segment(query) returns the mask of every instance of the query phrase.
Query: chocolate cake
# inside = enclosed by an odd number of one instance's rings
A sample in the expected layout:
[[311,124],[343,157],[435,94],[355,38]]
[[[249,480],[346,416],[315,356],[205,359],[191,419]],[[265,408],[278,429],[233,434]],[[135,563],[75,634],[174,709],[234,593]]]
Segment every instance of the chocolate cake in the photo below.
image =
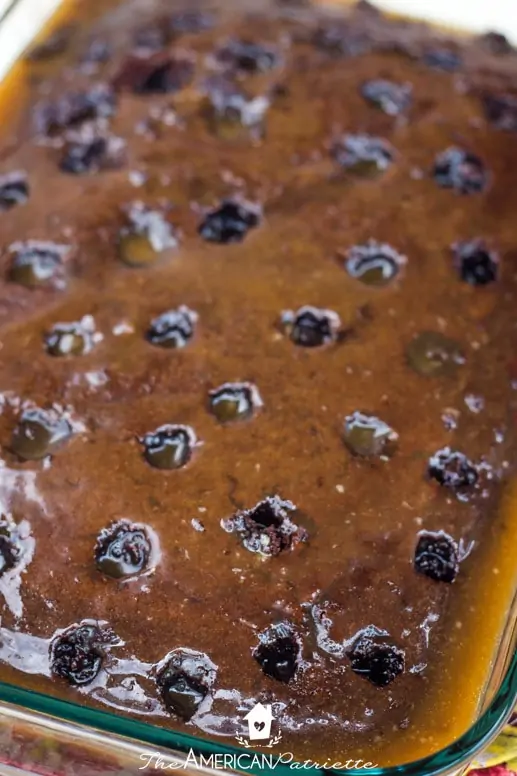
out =
[[247,736],[246,714],[259,702],[272,705],[277,750],[322,761],[364,757],[379,765],[400,764],[438,750],[465,732],[480,710],[515,588],[516,518],[507,495],[514,472],[517,373],[515,360],[517,51],[496,32],[473,39],[383,15],[366,1],[347,8],[283,0],[186,4],[138,1],[76,3],[26,55],[5,85],[0,177],[2,280],[0,295],[1,390],[0,679],[25,687],[229,744]]

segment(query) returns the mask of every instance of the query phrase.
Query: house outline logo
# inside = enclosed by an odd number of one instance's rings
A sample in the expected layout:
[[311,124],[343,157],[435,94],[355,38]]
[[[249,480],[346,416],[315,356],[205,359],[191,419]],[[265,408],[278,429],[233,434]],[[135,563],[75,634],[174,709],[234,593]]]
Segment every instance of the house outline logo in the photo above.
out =
[[[264,746],[271,748],[281,741],[282,736],[281,732],[274,736],[271,735],[271,729],[274,718],[271,704],[265,705],[259,702],[245,715],[244,719],[248,725],[248,738],[239,735],[235,736],[237,741],[246,748],[251,748],[254,746]],[[256,742],[265,742],[261,744]]]
[[250,741],[270,739],[271,734],[271,726],[273,719],[273,715],[271,709],[271,705],[264,705],[258,702],[254,707],[244,718],[248,723],[248,733]]

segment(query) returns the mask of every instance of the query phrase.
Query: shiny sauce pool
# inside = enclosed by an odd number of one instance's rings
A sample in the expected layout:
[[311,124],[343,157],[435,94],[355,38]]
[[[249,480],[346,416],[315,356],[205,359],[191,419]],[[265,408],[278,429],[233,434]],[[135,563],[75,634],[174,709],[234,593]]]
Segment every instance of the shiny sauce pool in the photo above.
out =
[[460,40],[436,30],[384,17],[366,2],[345,11],[283,1],[187,6],[136,1],[69,5],[66,14],[24,57],[2,89],[13,122],[2,130],[0,179],[1,265],[0,317],[1,367],[0,678],[32,689],[228,743],[247,736],[246,714],[259,702],[272,704],[279,749],[302,759],[366,759],[384,766],[410,761],[448,745],[469,727],[481,707],[515,592],[517,522],[511,488],[516,454],[515,292],[516,288],[515,182],[517,102],[511,87],[517,73],[517,52],[499,35]]

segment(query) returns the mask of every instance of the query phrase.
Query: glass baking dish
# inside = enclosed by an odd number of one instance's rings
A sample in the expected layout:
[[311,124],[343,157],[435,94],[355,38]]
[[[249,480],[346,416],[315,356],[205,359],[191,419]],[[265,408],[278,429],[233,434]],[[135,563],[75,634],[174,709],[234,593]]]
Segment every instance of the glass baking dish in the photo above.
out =
[[[219,742],[214,742],[105,711],[87,707],[0,682],[0,774],[39,774],[43,776],[109,776],[131,776],[141,771],[156,772],[179,770],[187,774],[246,773],[286,776],[300,769],[315,774],[350,774],[360,776],[366,772],[379,776],[425,776],[463,773],[476,757],[500,732],[509,718],[517,702],[517,595],[509,611],[477,720],[462,736],[440,751],[420,760],[393,767],[354,767],[352,760],[346,769],[296,763],[287,755],[263,754]],[[4,78],[20,55],[62,4],[60,0],[0,0],[0,78]],[[428,15],[437,21],[435,4],[422,0],[415,6],[414,0],[385,0],[378,4],[394,10]],[[480,21],[473,7],[471,20],[465,7],[465,26],[479,27]],[[506,27],[504,18],[499,20],[498,28],[513,38],[517,32]],[[442,20],[450,24],[452,17],[445,15]],[[463,4],[454,6],[457,12]]]
[[[186,774],[246,773],[261,776],[269,773],[282,776],[299,772],[294,762],[285,755],[259,755],[255,762],[253,751],[206,740],[121,716],[116,714],[82,706],[0,682],[0,773],[6,776],[31,773],[47,776],[132,776],[140,772],[160,772],[178,770]],[[360,776],[366,772],[378,776],[459,776],[500,732],[509,718],[517,701],[517,597],[508,616],[506,627],[487,687],[482,710],[478,719],[465,734],[445,748],[428,757],[396,767],[365,769],[353,768],[342,770],[304,766],[303,771],[319,776],[330,774]]]

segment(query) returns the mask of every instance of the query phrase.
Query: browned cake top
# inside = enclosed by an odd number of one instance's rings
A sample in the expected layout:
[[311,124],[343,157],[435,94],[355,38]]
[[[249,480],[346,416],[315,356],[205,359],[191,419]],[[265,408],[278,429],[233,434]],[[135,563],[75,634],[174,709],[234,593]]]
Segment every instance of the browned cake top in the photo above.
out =
[[29,95],[21,120],[4,135],[0,195],[4,280],[0,297],[0,358],[2,363],[0,589],[4,596],[0,651],[5,679],[82,702],[98,704],[157,723],[232,741],[256,701],[272,702],[284,749],[300,756],[365,756],[381,765],[406,761],[435,750],[463,732],[476,713],[514,587],[510,552],[516,521],[498,516],[497,506],[515,454],[512,370],[515,323],[515,183],[517,100],[510,88],[517,72],[517,54],[500,35],[460,41],[423,26],[384,18],[365,2],[349,12],[323,12],[301,3],[252,3],[185,11],[172,3],[121,2],[101,18],[94,2],[91,25],[72,23],[30,54],[15,76]]

